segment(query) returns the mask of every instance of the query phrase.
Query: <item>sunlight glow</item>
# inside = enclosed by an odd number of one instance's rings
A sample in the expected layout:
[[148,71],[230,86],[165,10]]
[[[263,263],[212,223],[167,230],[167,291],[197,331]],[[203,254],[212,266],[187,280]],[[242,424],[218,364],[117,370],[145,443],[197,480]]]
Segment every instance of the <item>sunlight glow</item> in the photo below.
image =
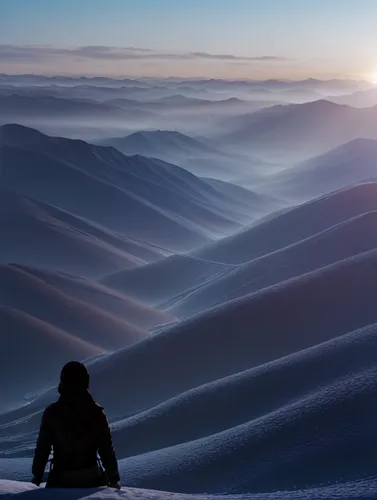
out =
[[375,71],[371,74],[371,78],[370,79],[372,83],[377,85],[377,71]]

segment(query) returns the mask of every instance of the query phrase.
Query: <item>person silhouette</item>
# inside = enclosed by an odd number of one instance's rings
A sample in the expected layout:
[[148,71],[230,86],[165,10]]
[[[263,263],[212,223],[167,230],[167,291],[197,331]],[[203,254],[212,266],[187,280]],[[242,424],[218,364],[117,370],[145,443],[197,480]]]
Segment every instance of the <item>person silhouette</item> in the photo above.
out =
[[[46,487],[56,488],[109,486],[120,489],[120,477],[110,429],[107,418],[101,406],[95,402],[89,391],[89,374],[84,364],[76,361],[71,361],[64,366],[61,372],[60,381],[58,389],[60,396],[58,400],[46,408],[42,416],[32,467],[33,483],[39,486],[42,481],[43,475],[52,449],[53,455],[47,481]],[[103,465],[104,471],[97,457],[98,453]]]

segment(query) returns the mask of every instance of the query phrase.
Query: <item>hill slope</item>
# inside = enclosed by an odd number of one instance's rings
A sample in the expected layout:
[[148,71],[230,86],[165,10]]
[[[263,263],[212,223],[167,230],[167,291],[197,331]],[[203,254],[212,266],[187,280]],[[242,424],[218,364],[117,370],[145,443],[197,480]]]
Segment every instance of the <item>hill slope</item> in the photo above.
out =
[[5,263],[12,261],[24,264],[48,267],[88,276],[95,276],[118,269],[131,268],[145,263],[146,259],[157,260],[160,256],[157,250],[150,249],[135,242],[128,241],[112,233],[69,214],[50,205],[39,202],[5,189],[0,188],[0,231],[3,237],[0,252],[0,262]]
[[377,209],[377,183],[371,182],[348,188],[322,197],[290,209],[279,215],[269,217],[265,220],[239,233],[229,237],[194,252],[197,257],[227,263],[240,264],[285,247],[323,231],[335,225],[357,216]]
[[[231,302],[204,313],[101,360],[91,366],[92,386],[95,395],[106,407],[110,415],[129,415],[153,406],[194,387],[243,370],[248,369],[312,346],[377,321],[377,313],[373,303],[376,290],[377,254],[374,250],[346,260]],[[107,389],[120,380],[133,380],[133,384],[124,386],[122,398],[114,398]],[[38,404],[45,404],[46,399]]]
[[348,220],[317,234],[281,249],[255,259],[212,279],[205,285],[200,286],[197,291],[192,291],[169,302],[169,311],[178,316],[187,316],[228,301],[257,291],[267,287],[307,273],[336,262],[373,249],[377,247],[377,234],[375,230],[377,226],[377,211],[373,211]]
[[[3,185],[10,188],[79,216],[101,224],[108,228],[141,240],[150,241],[155,244],[185,248],[203,243],[212,236],[217,237],[238,229],[254,218],[255,194],[251,193],[248,199],[246,189],[241,200],[234,193],[234,189],[219,189],[179,167],[161,161],[140,156],[126,157],[114,148],[96,146],[80,141],[46,136],[32,129],[15,125],[7,125],[0,128],[0,140],[3,164],[2,173]],[[138,217],[130,217],[131,212]],[[75,186],[73,193],[70,186]]]
[[210,280],[228,270],[228,266],[214,262],[207,261],[183,255],[175,255],[155,263],[140,267],[139,271],[132,272],[132,270],[121,271],[109,274],[101,278],[101,282],[105,285],[113,289],[118,290],[135,297],[152,305],[160,305],[167,300],[176,295],[199,284]]
[[64,363],[72,359],[84,359],[99,354],[101,349],[70,334],[38,319],[30,316],[20,311],[0,305],[0,334],[1,340],[0,361],[0,372],[2,382],[0,386],[0,412],[25,401],[24,397],[31,391],[36,392],[47,388],[55,383],[59,376],[59,371]]
[[135,300],[123,294],[95,282],[79,277],[40,268],[20,266],[15,267],[37,278],[72,298],[90,305],[95,308],[106,312],[142,329],[146,329],[172,321],[172,317],[164,313]]
[[224,154],[217,149],[181,133],[174,131],[156,130],[158,131],[143,131],[137,132],[125,137],[112,138],[101,141],[100,144],[107,146],[112,146],[118,149],[123,153],[127,155],[132,155],[139,154],[145,156],[159,158],[166,161],[176,161],[190,158],[222,156]]
[[309,103],[275,106],[229,121],[228,126],[232,131],[222,136],[224,143],[230,143],[251,150],[256,154],[263,153],[264,157],[271,160],[299,161],[324,152],[359,137],[377,139],[376,127],[377,123],[377,107],[359,109],[322,100]]
[[48,284],[38,277],[34,276],[15,266],[0,266],[0,275],[2,286],[0,292],[0,304],[7,307],[26,313],[67,332],[78,338],[95,346],[102,351],[119,349],[139,340],[147,335],[144,331],[131,324],[121,320],[90,304],[73,297]]
[[377,180],[377,141],[370,139],[356,139],[322,155],[315,157],[275,175],[266,186],[267,189],[286,197],[292,197],[297,200],[305,200],[323,195],[327,193],[363,182]]

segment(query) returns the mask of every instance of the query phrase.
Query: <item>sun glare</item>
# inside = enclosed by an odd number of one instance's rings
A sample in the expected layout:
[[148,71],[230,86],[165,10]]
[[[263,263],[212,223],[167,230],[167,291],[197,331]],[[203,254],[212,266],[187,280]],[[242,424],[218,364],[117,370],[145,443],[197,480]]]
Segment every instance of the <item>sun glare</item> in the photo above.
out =
[[371,78],[370,79],[372,83],[377,85],[377,71],[376,71],[371,74]]

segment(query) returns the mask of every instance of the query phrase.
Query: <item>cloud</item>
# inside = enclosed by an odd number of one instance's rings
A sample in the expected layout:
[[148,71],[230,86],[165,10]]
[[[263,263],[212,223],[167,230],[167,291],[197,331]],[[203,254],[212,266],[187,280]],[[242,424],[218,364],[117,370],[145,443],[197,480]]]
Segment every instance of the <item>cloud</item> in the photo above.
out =
[[0,62],[30,62],[65,57],[63,58],[92,60],[115,61],[138,60],[169,60],[184,61],[207,60],[229,62],[239,61],[242,62],[282,62],[290,60],[284,57],[271,55],[251,56],[244,56],[229,54],[213,54],[205,52],[191,52],[179,53],[164,51],[156,51],[148,48],[126,47],[88,46],[70,48],[66,48],[50,46],[37,46],[27,45],[23,46],[15,45],[0,45]]
[[290,59],[278,56],[256,56],[252,57],[244,56],[240,56],[225,54],[211,54],[204,52],[195,52],[188,54],[195,58],[211,59],[216,60],[242,61],[258,61],[256,62],[265,61],[285,61]]

